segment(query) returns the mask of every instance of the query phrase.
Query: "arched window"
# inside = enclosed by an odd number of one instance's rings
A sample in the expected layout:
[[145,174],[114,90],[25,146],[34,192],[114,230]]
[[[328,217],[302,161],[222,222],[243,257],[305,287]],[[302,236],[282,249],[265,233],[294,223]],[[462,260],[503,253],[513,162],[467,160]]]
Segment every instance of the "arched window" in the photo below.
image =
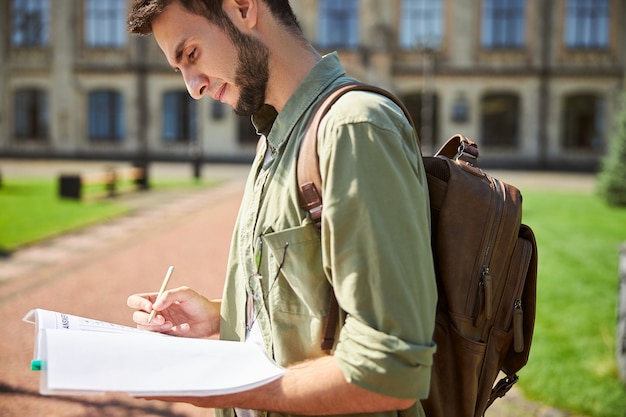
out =
[[124,116],[124,106],[122,94],[117,91],[111,90],[97,90],[89,93],[88,106],[89,117],[88,124],[88,136],[91,141],[119,141],[123,139],[125,135]]
[[16,91],[14,97],[14,135],[16,139],[39,140],[44,140],[48,138],[49,123],[48,118],[48,101],[47,92],[43,90],[35,88],[20,89]]
[[402,97],[402,102],[406,107],[415,125],[420,141],[425,145],[431,145],[436,146],[440,143],[439,134],[439,127],[437,122],[439,110],[438,98],[435,93],[428,92],[426,93],[419,93],[407,95]]
[[562,129],[563,135],[562,143],[565,148],[572,149],[595,150],[602,151],[604,142],[604,100],[598,95],[587,93],[580,93],[566,96],[563,101],[563,125]]
[[197,139],[198,126],[197,109],[197,102],[191,98],[187,91],[182,90],[165,93],[163,97],[163,138],[165,142],[191,142]]
[[485,95],[481,101],[481,142],[488,146],[511,147],[516,147],[519,142],[520,99],[516,94],[508,93],[491,93]]

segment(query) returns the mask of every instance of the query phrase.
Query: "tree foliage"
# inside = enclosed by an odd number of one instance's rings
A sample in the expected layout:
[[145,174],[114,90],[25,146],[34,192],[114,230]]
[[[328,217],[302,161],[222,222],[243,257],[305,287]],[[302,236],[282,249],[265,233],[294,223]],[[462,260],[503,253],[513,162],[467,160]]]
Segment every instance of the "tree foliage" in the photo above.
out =
[[599,186],[599,192],[609,205],[626,206],[626,93],[624,93],[621,102],[621,109],[615,119],[615,130],[610,142],[608,155],[604,159],[598,182]]

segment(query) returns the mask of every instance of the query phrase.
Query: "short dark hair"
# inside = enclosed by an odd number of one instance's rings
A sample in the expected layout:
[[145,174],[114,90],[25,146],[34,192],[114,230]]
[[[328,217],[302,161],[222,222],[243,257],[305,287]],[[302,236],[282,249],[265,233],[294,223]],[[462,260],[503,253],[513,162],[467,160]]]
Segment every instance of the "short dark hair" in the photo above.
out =
[[[191,13],[205,17],[211,22],[216,24],[220,27],[224,28],[225,24],[223,19],[228,19],[227,15],[223,12],[221,0],[134,0],[131,6],[127,22],[127,27],[129,32],[138,34],[147,35],[152,33],[152,22],[161,15],[167,7],[174,1],[179,1],[182,6]],[[273,16],[277,19],[279,23],[295,34],[302,35],[300,26],[288,0],[262,0],[268,7]]]

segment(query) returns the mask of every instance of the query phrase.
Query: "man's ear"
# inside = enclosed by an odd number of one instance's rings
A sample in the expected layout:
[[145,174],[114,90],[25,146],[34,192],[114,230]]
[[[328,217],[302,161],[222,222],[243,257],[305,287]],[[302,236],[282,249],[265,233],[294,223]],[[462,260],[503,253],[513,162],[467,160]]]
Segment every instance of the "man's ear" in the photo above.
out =
[[224,0],[223,5],[224,9],[235,25],[239,27],[240,31],[244,27],[250,30],[256,27],[258,15],[258,4],[259,0]]

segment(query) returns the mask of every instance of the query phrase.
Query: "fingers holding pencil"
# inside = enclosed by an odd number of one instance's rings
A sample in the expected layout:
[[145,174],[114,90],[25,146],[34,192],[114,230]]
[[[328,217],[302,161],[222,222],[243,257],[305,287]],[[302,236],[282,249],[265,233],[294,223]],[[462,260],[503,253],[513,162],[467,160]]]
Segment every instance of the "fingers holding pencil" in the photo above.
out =
[[[167,289],[160,295],[154,292],[150,293],[136,294],[130,296],[127,301],[129,307],[135,309],[133,313],[133,320],[139,329],[159,332],[177,336],[192,337],[210,337],[219,333],[221,317],[221,300],[210,300],[191,288],[184,286],[176,288]],[[148,318],[155,306],[157,312],[152,322],[148,325]]]
[[[172,314],[168,309],[171,305],[170,299],[171,297],[170,293],[177,290],[166,290],[159,299],[158,310],[154,309],[158,293],[146,293],[134,294],[128,297],[127,302],[127,306],[135,310],[132,315],[132,319],[139,329],[160,332],[168,332],[173,327]],[[155,311],[150,323],[148,321],[150,314]]]
[[[127,305],[138,310],[133,315],[133,320],[140,326],[145,327],[145,323],[151,324],[156,315],[157,311],[154,306],[158,301],[162,300],[163,296],[173,272],[174,267],[170,266],[167,271],[158,293],[135,294],[128,297],[127,301]],[[154,323],[151,330],[158,330],[159,326],[166,323]],[[146,321],[144,312],[149,312],[149,315]]]
[[[168,284],[170,279],[173,272],[174,267],[170,266],[168,269],[161,286],[158,293],[155,303],[160,299]],[[148,324],[150,324],[154,318],[156,314],[156,310],[152,309],[148,318]]]

